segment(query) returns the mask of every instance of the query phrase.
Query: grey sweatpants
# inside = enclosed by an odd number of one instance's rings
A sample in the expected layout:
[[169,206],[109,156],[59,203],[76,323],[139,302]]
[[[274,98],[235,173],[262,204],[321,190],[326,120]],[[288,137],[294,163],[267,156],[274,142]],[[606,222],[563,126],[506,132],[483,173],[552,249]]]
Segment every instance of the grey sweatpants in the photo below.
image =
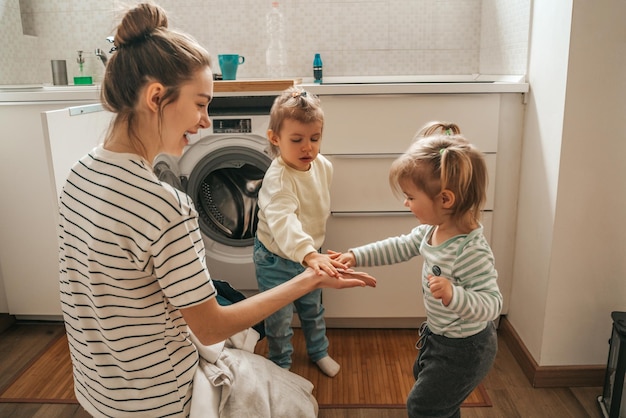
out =
[[470,393],[474,390],[487,374],[494,363],[497,350],[497,334],[494,324],[490,323],[484,330],[477,334],[466,338],[449,338],[433,334],[427,329],[427,338],[423,341],[423,345],[413,366],[413,373],[416,381],[407,398],[407,410],[410,418],[439,418],[460,417],[460,406]]

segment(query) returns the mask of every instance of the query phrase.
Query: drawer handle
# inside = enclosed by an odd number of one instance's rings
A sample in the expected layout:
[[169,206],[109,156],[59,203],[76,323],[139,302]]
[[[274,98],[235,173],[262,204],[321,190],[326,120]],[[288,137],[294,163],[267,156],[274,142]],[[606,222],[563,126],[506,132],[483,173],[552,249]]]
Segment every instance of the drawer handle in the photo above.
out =
[[99,112],[104,110],[101,104],[89,104],[91,105],[86,105],[70,107],[69,110],[70,116],[76,116],[85,114],[90,113]]
[[[331,216],[336,217],[349,217],[382,216],[392,217],[403,216],[415,216],[409,211],[331,211]],[[481,213],[486,214],[492,213],[494,211],[491,209],[481,210]]]
[[[354,153],[346,154],[341,154],[325,153],[324,156],[328,157],[337,158],[337,159],[342,158],[349,159],[382,158],[396,158],[402,155],[402,153],[380,153],[358,154]],[[483,155],[497,155],[496,151],[483,151]]]
[[372,154],[324,154],[324,156],[329,157],[340,159],[378,159],[376,158],[387,159],[392,158],[394,159],[403,154],[400,153],[376,153]]
[[362,217],[369,216],[367,217],[376,216],[415,216],[409,211],[331,211],[331,216],[336,217]]

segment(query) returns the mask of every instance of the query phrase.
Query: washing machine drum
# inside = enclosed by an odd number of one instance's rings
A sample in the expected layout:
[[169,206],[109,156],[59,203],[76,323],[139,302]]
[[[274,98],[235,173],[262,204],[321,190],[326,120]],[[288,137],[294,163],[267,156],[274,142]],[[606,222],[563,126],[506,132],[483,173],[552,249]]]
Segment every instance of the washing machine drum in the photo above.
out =
[[209,239],[228,246],[244,247],[253,245],[258,219],[258,211],[257,200],[263,177],[271,162],[270,158],[266,154],[253,149],[242,147],[231,147],[227,149],[218,150],[207,155],[195,166],[190,175],[185,189],[192,199],[198,212],[201,230]]
[[247,165],[239,169],[227,168],[214,171],[207,175],[201,182],[199,192],[196,197],[198,210],[209,226],[228,239],[241,241],[253,238],[256,230],[258,208],[257,203],[258,191],[261,185],[263,174],[257,167]]

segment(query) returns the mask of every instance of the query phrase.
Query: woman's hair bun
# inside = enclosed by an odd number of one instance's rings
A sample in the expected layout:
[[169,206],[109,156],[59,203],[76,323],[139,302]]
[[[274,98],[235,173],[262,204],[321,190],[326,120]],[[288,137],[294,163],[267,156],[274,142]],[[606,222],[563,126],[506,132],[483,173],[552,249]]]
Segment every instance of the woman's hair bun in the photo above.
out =
[[152,35],[155,30],[168,27],[168,20],[165,11],[158,5],[147,3],[141,3],[128,11],[119,25],[118,25],[114,41],[115,46],[118,48],[131,45],[138,42],[142,42]]

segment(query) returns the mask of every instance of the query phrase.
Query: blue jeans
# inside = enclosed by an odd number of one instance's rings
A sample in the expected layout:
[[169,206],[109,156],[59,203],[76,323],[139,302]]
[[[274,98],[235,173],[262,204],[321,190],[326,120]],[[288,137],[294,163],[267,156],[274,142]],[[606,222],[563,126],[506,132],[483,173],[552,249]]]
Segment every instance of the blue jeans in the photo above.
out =
[[413,371],[416,381],[407,398],[407,409],[409,418],[460,417],[460,407],[462,403],[484,378],[494,363],[497,350],[497,334],[494,324],[490,323],[484,330],[475,335],[465,338],[449,338],[433,334],[426,328],[422,333],[425,338],[421,339],[421,349],[414,364]]
[[[265,319],[265,328],[269,351],[269,359],[282,368],[290,368],[292,362],[291,358],[293,351],[291,340],[293,335],[292,322],[294,307],[298,314],[305,339],[308,356],[314,362],[326,357],[329,343],[326,334],[326,327],[324,317],[324,309],[321,302],[321,289],[318,289],[303,296],[274,313]],[[255,237],[253,256],[259,290],[265,291],[283,283],[306,270],[301,264],[281,257],[271,252]]]

